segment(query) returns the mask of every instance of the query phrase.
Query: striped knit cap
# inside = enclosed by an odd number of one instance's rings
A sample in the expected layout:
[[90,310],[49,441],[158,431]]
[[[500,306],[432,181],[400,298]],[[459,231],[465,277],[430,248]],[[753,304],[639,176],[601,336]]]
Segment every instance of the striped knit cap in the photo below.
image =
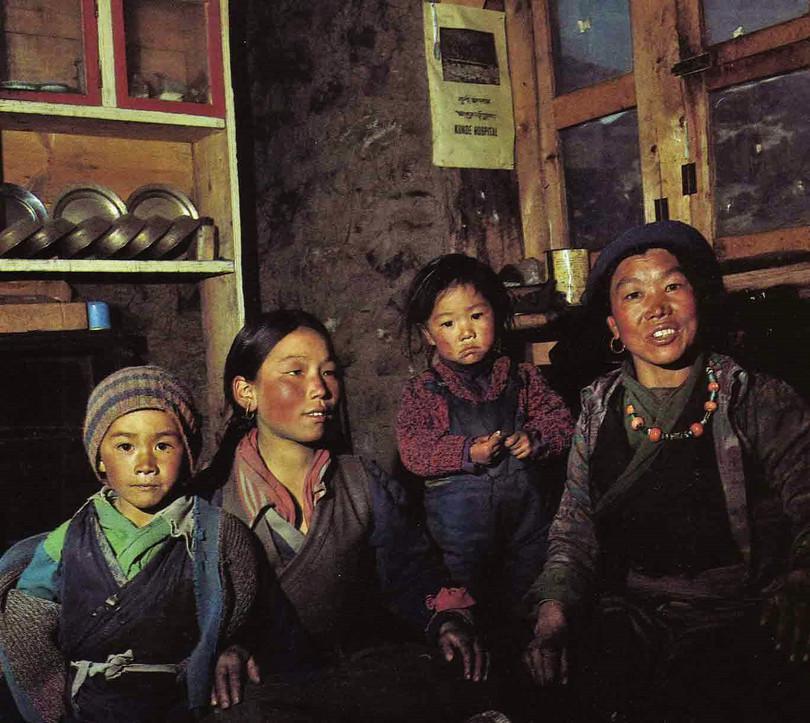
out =
[[147,409],[154,409],[167,412],[174,417],[181,432],[187,453],[190,472],[195,472],[197,458],[201,450],[201,434],[199,417],[190,391],[174,376],[159,366],[135,366],[125,368],[113,373],[100,382],[92,392],[88,401],[84,424],[83,441],[91,466],[101,480],[98,470],[99,449],[105,435],[115,420],[127,413]]

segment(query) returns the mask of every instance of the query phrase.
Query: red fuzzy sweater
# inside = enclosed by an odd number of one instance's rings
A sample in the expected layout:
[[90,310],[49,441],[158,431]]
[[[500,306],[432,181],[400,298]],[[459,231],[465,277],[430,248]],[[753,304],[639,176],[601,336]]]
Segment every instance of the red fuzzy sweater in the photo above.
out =
[[[427,478],[456,473],[463,471],[472,438],[449,433],[449,411],[445,398],[430,387],[435,371],[453,395],[471,402],[479,402],[497,399],[506,387],[512,362],[505,356],[500,356],[493,364],[486,390],[480,394],[465,384],[456,372],[440,360],[429,370],[411,379],[404,389],[397,418],[397,439],[402,463],[414,474]],[[534,459],[546,459],[561,455],[568,450],[572,438],[574,422],[570,412],[560,396],[550,388],[538,370],[531,364],[518,364],[517,372],[520,383],[518,402],[526,420],[523,430],[533,435],[541,442]]]

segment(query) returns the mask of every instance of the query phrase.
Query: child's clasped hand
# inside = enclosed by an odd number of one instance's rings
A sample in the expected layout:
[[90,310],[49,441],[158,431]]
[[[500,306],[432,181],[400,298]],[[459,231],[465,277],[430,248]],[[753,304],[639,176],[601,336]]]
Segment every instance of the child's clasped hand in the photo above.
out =
[[534,445],[532,437],[526,432],[521,430],[506,437],[498,430],[487,436],[476,437],[470,447],[470,458],[473,463],[481,465],[489,465],[495,463],[503,452],[505,450],[518,459],[528,458],[532,453]]

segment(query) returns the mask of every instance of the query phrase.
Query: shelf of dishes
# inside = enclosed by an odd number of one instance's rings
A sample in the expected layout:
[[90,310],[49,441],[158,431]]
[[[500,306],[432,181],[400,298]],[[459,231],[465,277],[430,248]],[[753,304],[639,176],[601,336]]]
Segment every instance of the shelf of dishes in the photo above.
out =
[[41,200],[29,190],[16,184],[4,183],[0,188],[0,261],[15,259],[31,262],[37,260],[87,261],[106,260],[111,262],[132,261],[216,261],[218,256],[216,228],[213,219],[200,215],[192,200],[181,190],[170,185],[158,184],[143,185],[132,192],[125,202],[111,189],[105,186],[87,183],[68,187],[53,202],[50,214]]

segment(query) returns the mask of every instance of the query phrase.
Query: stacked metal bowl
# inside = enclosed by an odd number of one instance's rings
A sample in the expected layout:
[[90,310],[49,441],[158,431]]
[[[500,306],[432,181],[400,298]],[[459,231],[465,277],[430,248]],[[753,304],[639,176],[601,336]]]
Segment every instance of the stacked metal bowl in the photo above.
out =
[[0,185],[0,201],[4,210],[4,227],[0,233],[0,258],[51,258],[74,259],[85,258],[135,260],[177,259],[188,255],[199,230],[207,226],[213,228],[213,219],[201,217],[191,199],[180,190],[169,185],[151,184],[137,188],[125,202],[111,189],[97,184],[84,184],[71,186],[64,190],[55,201],[50,216],[40,198],[21,186],[6,183]]

